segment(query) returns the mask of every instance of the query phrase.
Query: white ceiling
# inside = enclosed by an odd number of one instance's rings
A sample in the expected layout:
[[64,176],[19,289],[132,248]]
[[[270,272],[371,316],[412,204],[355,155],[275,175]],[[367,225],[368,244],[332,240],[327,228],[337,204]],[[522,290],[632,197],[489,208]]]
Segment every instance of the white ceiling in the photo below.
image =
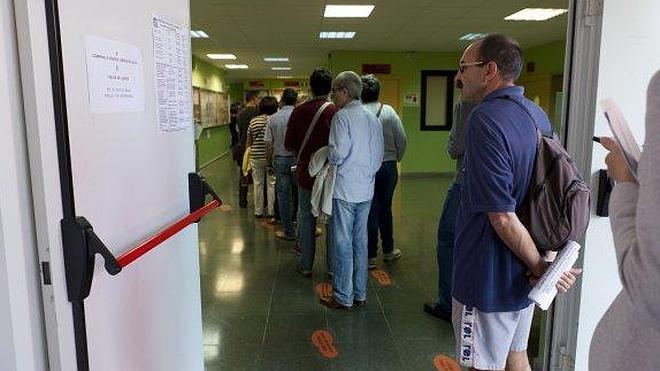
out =
[[[193,54],[222,68],[227,63],[244,63],[250,65],[250,70],[228,71],[227,77],[230,81],[251,78],[273,78],[277,75],[288,75],[306,78],[314,67],[327,64],[327,54],[334,50],[446,52],[462,50],[467,44],[457,39],[468,32],[502,32],[516,38],[525,49],[565,38],[567,18],[565,14],[544,22],[519,22],[503,21],[504,17],[526,7],[567,8],[569,0],[354,0],[191,0],[191,29],[203,29],[211,39],[192,39]],[[324,19],[323,12],[326,4],[372,4],[376,7],[368,19]],[[319,31],[357,31],[356,37],[351,40],[322,40],[318,38]],[[205,57],[206,53],[233,53],[239,58],[234,61],[212,61]],[[291,63],[265,63],[262,58],[268,56],[288,56]],[[289,71],[270,71],[272,65],[290,65],[293,69]]]

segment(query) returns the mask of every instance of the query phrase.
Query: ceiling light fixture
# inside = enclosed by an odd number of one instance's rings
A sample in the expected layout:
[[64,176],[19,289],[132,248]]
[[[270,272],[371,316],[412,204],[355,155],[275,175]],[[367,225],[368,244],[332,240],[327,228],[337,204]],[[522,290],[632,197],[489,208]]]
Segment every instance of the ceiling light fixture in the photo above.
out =
[[353,39],[356,34],[356,32],[320,32],[319,34],[319,38],[324,39]]
[[291,67],[271,67],[271,70],[278,71],[287,71],[291,70]]
[[285,57],[265,57],[263,60],[266,62],[289,62],[289,58]]
[[227,64],[226,63],[225,68],[230,69],[248,69],[249,67],[248,65],[244,64]]
[[568,9],[561,9],[539,8],[526,8],[519,11],[504,18],[504,20],[515,21],[544,21],[568,12]]
[[369,17],[375,7],[374,5],[326,5],[324,15],[325,18],[365,18]]
[[291,79],[294,77],[290,76],[279,76],[278,74],[277,79]]
[[234,60],[238,58],[233,54],[207,54],[207,56],[209,59],[218,60]]
[[201,30],[191,30],[190,33],[191,34],[191,38],[209,38],[208,34]]
[[484,33],[469,33],[459,38],[459,40],[464,41],[470,41],[482,38],[486,36],[486,34]]

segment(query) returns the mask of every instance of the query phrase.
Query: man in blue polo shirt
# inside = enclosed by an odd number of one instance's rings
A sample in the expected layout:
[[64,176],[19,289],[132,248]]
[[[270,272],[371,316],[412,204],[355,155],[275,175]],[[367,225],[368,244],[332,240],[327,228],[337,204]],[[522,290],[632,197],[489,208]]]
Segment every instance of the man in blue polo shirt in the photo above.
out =
[[[529,275],[540,277],[547,268],[547,263],[537,250],[528,232],[515,215],[516,207],[523,201],[531,178],[537,146],[536,125],[545,133],[552,131],[548,118],[542,109],[523,96],[524,88],[514,85],[522,67],[522,53],[517,43],[509,37],[499,34],[492,34],[471,44],[463,53],[457,78],[463,85],[463,100],[481,102],[472,112],[468,120],[462,173],[464,177],[462,198],[457,218],[454,256],[452,321],[454,325],[458,360],[464,366],[479,370],[530,370],[526,351],[534,307],[527,297],[530,290]],[[574,274],[568,273],[563,276],[571,285],[575,279]]]

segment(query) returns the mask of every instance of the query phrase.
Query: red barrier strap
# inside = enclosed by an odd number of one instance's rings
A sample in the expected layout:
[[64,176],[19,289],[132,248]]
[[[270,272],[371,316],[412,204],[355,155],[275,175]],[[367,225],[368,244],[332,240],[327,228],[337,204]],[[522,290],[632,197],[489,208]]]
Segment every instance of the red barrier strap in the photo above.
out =
[[214,199],[213,201],[201,208],[178,221],[169,227],[163,230],[139,245],[128,252],[120,256],[117,260],[120,266],[123,268],[136,260],[186,227],[191,224],[197,221],[221,205],[221,201]]

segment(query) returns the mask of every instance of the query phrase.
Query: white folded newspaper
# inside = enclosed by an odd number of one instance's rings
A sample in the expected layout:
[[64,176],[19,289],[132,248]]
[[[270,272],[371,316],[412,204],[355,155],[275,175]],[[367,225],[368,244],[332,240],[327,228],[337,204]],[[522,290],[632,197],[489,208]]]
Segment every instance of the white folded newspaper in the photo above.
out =
[[556,285],[563,273],[569,271],[573,266],[577,260],[579,255],[580,245],[573,241],[569,241],[565,246],[558,254],[554,262],[551,263],[547,270],[528,295],[528,298],[534,302],[537,306],[543,310],[547,310],[554,299],[557,293]]

